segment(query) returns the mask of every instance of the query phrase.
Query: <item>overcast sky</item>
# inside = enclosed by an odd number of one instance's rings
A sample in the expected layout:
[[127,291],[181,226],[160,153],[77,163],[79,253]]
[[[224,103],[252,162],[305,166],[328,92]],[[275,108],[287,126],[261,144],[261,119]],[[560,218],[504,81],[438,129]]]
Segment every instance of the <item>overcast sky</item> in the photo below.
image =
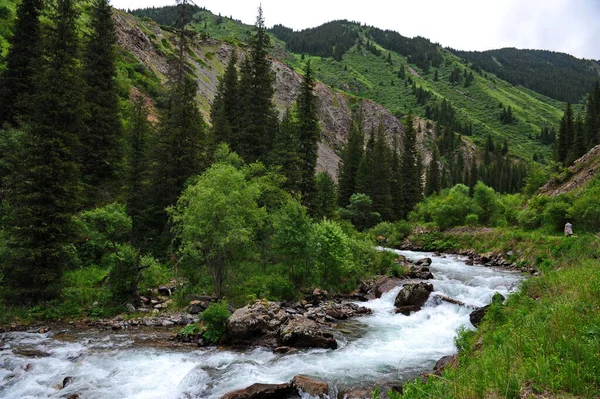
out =
[[[258,6],[261,1],[267,26],[279,23],[297,30],[316,26],[335,19],[347,19],[386,29],[394,30],[405,36],[424,36],[442,45],[464,50],[482,50],[506,47],[545,49],[569,53],[581,58],[600,59],[600,0],[361,0],[303,0],[297,1],[277,0],[196,0],[196,4],[218,14],[235,18],[249,24],[254,23]],[[119,9],[138,8],[174,4],[174,0],[112,0],[111,4]]]

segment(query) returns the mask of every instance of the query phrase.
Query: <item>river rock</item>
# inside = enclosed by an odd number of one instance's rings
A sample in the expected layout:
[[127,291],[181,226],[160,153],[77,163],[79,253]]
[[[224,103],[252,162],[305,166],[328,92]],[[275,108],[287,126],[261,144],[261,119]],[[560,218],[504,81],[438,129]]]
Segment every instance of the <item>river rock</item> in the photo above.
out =
[[450,367],[456,367],[458,364],[458,356],[459,355],[455,354],[453,355],[445,356],[439,359],[436,363],[433,370],[435,375],[441,376],[442,373],[445,368]]
[[482,321],[483,318],[487,312],[490,306],[491,305],[486,305],[475,310],[469,314],[469,319],[473,326],[478,327]]
[[65,388],[73,382],[73,377],[69,376],[68,376],[63,379],[62,385],[60,389],[64,389]]
[[305,298],[307,302],[308,302],[316,306],[317,305],[321,302],[327,301],[328,297],[328,292],[324,290],[318,289],[320,288],[315,288],[312,293]]
[[423,266],[428,267],[431,265],[432,261],[432,259],[428,257],[427,258],[423,258],[419,260],[415,263],[418,266]]
[[337,343],[332,334],[323,330],[323,327],[312,320],[304,317],[299,317],[292,320],[284,327],[279,331],[278,342],[280,346],[290,346],[298,348],[318,348],[337,349]]
[[276,334],[282,324],[288,320],[288,316],[284,310],[276,302],[256,301],[255,303],[236,310],[230,317],[227,322],[227,334],[232,341],[244,340],[269,334]]
[[222,396],[221,399],[286,399],[294,397],[297,397],[295,388],[291,382],[287,383],[281,384],[265,384],[257,383],[245,388],[230,392]]
[[421,306],[424,305],[433,289],[433,285],[429,283],[422,283],[405,284],[396,297],[394,304],[397,308],[397,312],[409,315],[410,312],[420,310]]
[[328,398],[329,388],[327,382],[322,380],[315,377],[304,375],[298,375],[292,378],[292,384],[297,390],[300,394],[304,393],[308,394],[312,398],[316,398],[323,399]]
[[354,388],[352,389],[347,391],[341,392],[339,397],[341,398],[348,399],[372,399],[373,397],[373,389],[371,388]]
[[369,291],[374,295],[374,298],[380,298],[382,294],[383,294],[393,289],[401,284],[402,280],[396,277],[385,276],[381,276],[381,277],[374,281],[373,285]]

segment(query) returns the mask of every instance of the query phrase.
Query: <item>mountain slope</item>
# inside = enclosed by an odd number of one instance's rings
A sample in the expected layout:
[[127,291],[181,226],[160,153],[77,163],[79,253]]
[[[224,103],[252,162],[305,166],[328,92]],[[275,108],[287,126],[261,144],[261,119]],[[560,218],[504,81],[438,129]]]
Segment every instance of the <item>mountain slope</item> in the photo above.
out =
[[[371,100],[350,95],[338,90],[334,90],[318,81],[315,88],[320,123],[322,128],[322,135],[319,149],[318,170],[325,170],[335,177],[339,160],[339,153],[346,140],[350,129],[353,111],[361,108],[364,114],[364,128],[367,132],[382,122],[390,140],[396,140],[402,145],[404,131],[401,122],[384,107]],[[114,18],[116,23],[119,45],[163,81],[167,66],[167,56],[171,47],[171,33],[162,29],[155,22],[148,20],[141,20],[121,11],[115,11]],[[242,59],[246,50],[229,41],[224,41],[209,37],[198,35],[193,41],[191,59],[198,81],[198,101],[206,120],[209,120],[210,106],[214,97],[219,78],[222,74],[232,51],[238,52],[238,59]],[[276,86],[274,101],[281,113],[296,100],[302,79],[301,75],[292,68],[277,59],[272,59],[272,68],[276,76]],[[430,156],[425,144],[432,140],[432,131],[422,128],[418,140],[427,160]]]
[[600,78],[600,66],[597,61],[579,59],[568,54],[543,50],[523,50],[512,48],[505,48],[481,52],[473,51],[462,51],[450,49],[451,52],[484,70],[493,73],[497,76],[515,85],[521,85],[557,100],[574,103],[580,103],[596,80]]

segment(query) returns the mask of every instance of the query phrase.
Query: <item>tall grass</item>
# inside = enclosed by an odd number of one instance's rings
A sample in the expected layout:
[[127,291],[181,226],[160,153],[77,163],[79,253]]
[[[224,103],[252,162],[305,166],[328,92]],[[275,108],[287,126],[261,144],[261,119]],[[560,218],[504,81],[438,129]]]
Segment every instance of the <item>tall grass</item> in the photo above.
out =
[[516,293],[511,295],[504,305],[493,305],[476,333],[462,332],[458,339],[463,350],[459,353],[459,368],[446,370],[440,378],[431,377],[425,384],[418,382],[405,385],[403,398],[549,398],[568,397],[597,398],[600,393],[600,261],[600,240],[594,235],[567,238],[543,235],[537,232],[523,232],[515,230],[497,230],[483,236],[475,234],[453,235],[451,241],[459,241],[462,247],[471,247],[479,252],[512,250],[517,260],[537,265],[541,275],[528,279]]

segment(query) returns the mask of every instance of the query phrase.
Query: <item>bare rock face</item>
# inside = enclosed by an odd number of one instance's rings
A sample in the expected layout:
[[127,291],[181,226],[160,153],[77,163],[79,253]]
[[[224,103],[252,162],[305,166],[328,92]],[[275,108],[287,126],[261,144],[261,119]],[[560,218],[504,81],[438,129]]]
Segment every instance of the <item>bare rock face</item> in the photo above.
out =
[[325,329],[313,320],[303,317],[299,317],[290,321],[287,326],[283,327],[280,331],[278,337],[278,342],[280,346],[287,346],[299,348],[316,348],[337,349],[337,343],[332,334],[323,330]]
[[289,383],[279,384],[266,384],[256,383],[246,388],[233,391],[222,396],[221,399],[285,399],[297,397],[295,388],[290,381]]
[[424,305],[433,289],[433,285],[429,283],[422,283],[409,284],[405,285],[400,291],[397,296],[394,303],[397,308],[397,313],[409,314],[412,311],[416,311],[420,310],[422,305]]
[[230,317],[227,322],[227,333],[230,339],[234,341],[245,340],[269,334],[274,334],[279,330],[280,326],[288,320],[288,316],[284,310],[276,302],[256,301],[255,303],[236,310]]

